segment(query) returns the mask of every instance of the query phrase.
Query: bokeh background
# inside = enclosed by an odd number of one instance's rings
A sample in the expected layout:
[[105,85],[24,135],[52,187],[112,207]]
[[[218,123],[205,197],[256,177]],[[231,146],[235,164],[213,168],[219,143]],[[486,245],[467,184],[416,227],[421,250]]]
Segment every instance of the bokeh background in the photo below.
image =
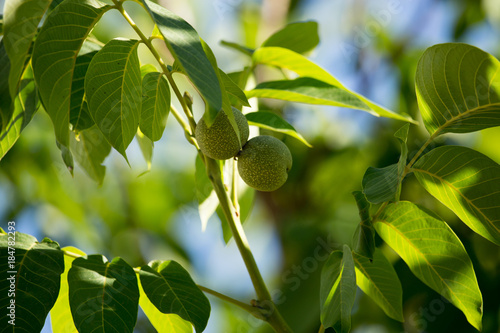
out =
[[[21,138],[0,163],[0,226],[14,220],[18,231],[33,234],[39,239],[48,236],[64,246],[73,245],[88,253],[102,253],[110,259],[118,255],[135,267],[154,259],[175,259],[188,269],[197,283],[246,301],[254,298],[253,287],[234,243],[224,244],[219,218],[213,216],[203,232],[197,209],[194,179],[195,151],[186,141],[180,128],[173,118],[169,119],[163,138],[155,144],[152,164],[149,171],[137,143],[133,142],[127,151],[131,167],[115,151],[105,160],[107,171],[103,186],[97,185],[77,166],[73,178],[65,168],[56,145],[51,122],[45,111],[39,111],[22,134]],[[471,44],[500,57],[500,4],[498,0],[263,0],[159,1],[192,24],[213,49],[220,67],[227,72],[240,70],[249,63],[249,58],[221,45],[220,40],[240,42],[250,47],[258,46],[265,38],[288,22],[314,20],[319,23],[320,44],[309,56],[348,87],[391,109],[419,119],[414,89],[414,74],[419,57],[428,46],[444,42],[462,42]],[[291,149],[295,161],[288,181],[278,192],[258,193],[253,203],[253,210],[245,225],[251,247],[281,311],[296,332],[317,332],[319,327],[319,278],[326,251],[340,244],[349,243],[359,219],[351,192],[361,188],[361,180],[367,166],[381,167],[397,162],[400,147],[392,135],[403,123],[376,118],[360,111],[317,106],[269,102],[257,106],[278,112],[313,144],[312,150],[291,137],[280,137]],[[352,322],[353,332],[474,332],[464,315],[413,276],[404,262],[379,242],[385,253],[393,263],[402,282],[405,325],[390,319],[358,289]],[[434,210],[449,223],[460,238],[472,259],[484,300],[483,332],[500,332],[500,249],[472,232],[447,209],[431,197],[409,176],[404,182],[402,198],[416,202]],[[270,332],[268,327],[241,310],[210,297],[212,313],[206,332]],[[457,144],[475,148],[500,163],[500,127],[466,135],[446,135],[433,145]],[[103,43],[117,36],[137,38],[118,13],[109,12],[93,32]],[[423,126],[412,126],[409,140],[410,158],[428,137]],[[143,31],[151,31],[151,24],[138,5],[131,3],[125,5]],[[135,332],[155,332],[142,313]],[[195,116],[200,118],[203,108],[200,99],[195,98]],[[154,63],[144,48],[140,55],[142,63]],[[273,73],[259,69],[258,79],[273,77]],[[43,332],[51,332],[49,316]],[[196,94],[185,81],[181,87]]]

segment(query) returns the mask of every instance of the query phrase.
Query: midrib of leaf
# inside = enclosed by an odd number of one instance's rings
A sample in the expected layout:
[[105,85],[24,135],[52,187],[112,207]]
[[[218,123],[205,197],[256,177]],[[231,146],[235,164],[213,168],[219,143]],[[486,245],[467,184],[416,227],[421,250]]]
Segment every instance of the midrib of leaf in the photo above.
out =
[[[186,314],[189,318],[189,321],[193,323],[193,320],[190,315],[188,311],[181,300],[180,301],[179,297],[178,297],[176,292],[173,293],[176,299],[179,303]],[[164,274],[159,273],[159,274],[164,281],[170,289],[170,290],[174,291],[174,290],[170,284],[165,278],[163,275]]]
[[105,291],[106,287],[108,270],[110,265],[109,261],[107,264],[106,262],[106,266],[104,274],[104,281],[102,289],[101,304],[101,315],[102,325],[104,328],[104,322],[105,324],[104,317],[104,303],[105,305],[104,297],[106,293]]
[[[488,217],[484,215],[484,213],[477,207],[455,187],[450,183],[437,175],[425,170],[414,168],[412,170],[424,173],[438,180],[446,185],[455,192],[457,192],[470,206],[474,208],[475,212],[479,212],[485,219],[488,223],[490,225],[497,231],[500,231]],[[460,205],[460,206],[468,220],[471,224],[472,226],[472,221],[466,216],[468,215],[465,211],[463,205]],[[448,197],[447,193],[446,194]],[[477,217],[476,213],[475,214]]]
[[[438,274],[433,265],[431,265],[423,253],[419,251],[407,237],[398,230],[391,224],[385,222],[377,221],[379,223],[383,223],[392,229],[397,233],[403,238],[406,240],[407,244],[415,250],[415,252],[421,256],[427,264],[442,282],[448,289],[449,290],[451,295],[453,295],[458,302],[462,305],[462,309],[461,310],[465,312],[470,313],[468,307],[464,306],[464,305],[459,297],[457,297],[453,291],[446,282],[446,280],[442,279],[440,275],[441,274]],[[457,272],[450,269],[448,270],[450,270],[456,273]]]
[[359,269],[361,269],[365,274],[364,276],[369,280],[376,289],[378,294],[381,296],[392,309],[395,313],[398,313],[398,311],[394,308],[392,304],[384,295],[380,290],[373,280],[371,278],[367,272],[357,259],[353,255],[353,260],[360,266]]
[[[137,49],[138,43],[138,41],[135,46],[131,48],[126,60],[125,69],[123,73],[122,79],[121,90],[121,98],[123,102],[124,89],[123,89],[125,85],[125,72],[127,72],[127,68],[128,68],[131,57],[131,54]],[[120,123],[123,133],[123,117],[124,119],[123,114],[124,103],[122,102],[120,106],[120,112],[121,116],[120,117]],[[124,135],[122,134],[121,136],[124,149],[125,150],[126,145]],[[140,116],[139,114],[139,118],[140,120]]]
[[[344,268],[343,261],[342,259],[341,264],[340,262],[341,268],[338,277],[335,282],[333,286],[331,288],[327,298],[324,303],[326,304],[331,302],[336,290],[339,290],[336,288],[340,283],[340,288],[342,284],[342,279],[341,279]],[[340,291],[340,303],[342,303],[342,294]]]

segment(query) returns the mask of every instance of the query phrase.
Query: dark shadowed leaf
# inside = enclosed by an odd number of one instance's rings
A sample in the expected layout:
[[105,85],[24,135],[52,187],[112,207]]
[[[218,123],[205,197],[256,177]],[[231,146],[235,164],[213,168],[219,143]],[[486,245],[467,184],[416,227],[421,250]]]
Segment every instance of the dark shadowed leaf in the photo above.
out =
[[208,105],[208,111],[207,122],[211,124],[222,106],[222,100],[220,84],[215,71],[207,57],[204,51],[198,34],[194,28],[180,17],[159,5],[147,0],[141,0],[151,15],[164,39],[166,45],[180,66],[196,87]]
[[[0,283],[0,305],[2,309],[2,315],[0,319],[0,332],[41,332],[47,316],[58,296],[60,285],[60,277],[64,270],[64,262],[63,253],[57,243],[45,238],[42,242],[38,242],[33,236],[17,232],[13,233],[0,233],[0,272],[2,276]],[[14,318],[5,315],[10,312],[11,300],[15,300],[14,309]],[[8,323],[10,319],[14,319],[14,326]],[[15,294],[9,295],[13,290]],[[8,224],[6,230],[9,231]]]
[[109,262],[101,255],[90,255],[86,257],[81,257],[74,260],[72,267],[68,273],[69,295],[69,301],[75,325],[79,332],[132,332],[137,319],[139,297],[138,282],[134,270],[122,259],[118,257]]
[[84,87],[85,76],[91,61],[97,52],[98,51],[92,51],[87,53],[79,55],[76,59],[72,84],[70,108],[70,123],[72,126],[73,130],[80,131],[90,127],[94,125],[94,122],[89,113],[87,102],[84,97],[85,94]]
[[187,321],[184,320],[176,314],[167,314],[160,312],[150,300],[144,291],[141,284],[139,278],[140,296],[139,302],[141,309],[142,309],[157,332],[184,333],[192,333],[193,329],[191,324]]
[[195,328],[196,332],[202,332],[206,327],[210,313],[210,303],[206,297],[194,282],[187,271],[175,261],[153,261],[142,267],[139,274],[142,287],[149,299],[160,312],[165,313],[173,313],[178,315],[185,320],[191,322]]
[[447,224],[436,216],[432,215],[413,203],[401,201],[393,204],[389,204],[374,224],[376,231],[387,244],[400,255],[415,275],[427,285],[447,299],[465,314],[468,320],[476,329],[481,330],[482,306],[482,296],[478,286],[472,263],[465,249],[459,239]]
[[500,165],[481,153],[469,148],[457,146],[446,146],[434,149],[419,159],[412,169],[421,185],[432,195],[450,209],[475,232],[500,246]]
[[373,259],[373,254],[375,250],[375,231],[371,223],[370,212],[370,205],[362,191],[355,191],[351,194],[353,194],[358,208],[359,214],[361,220],[357,227],[353,236],[352,245],[353,251],[371,260]]

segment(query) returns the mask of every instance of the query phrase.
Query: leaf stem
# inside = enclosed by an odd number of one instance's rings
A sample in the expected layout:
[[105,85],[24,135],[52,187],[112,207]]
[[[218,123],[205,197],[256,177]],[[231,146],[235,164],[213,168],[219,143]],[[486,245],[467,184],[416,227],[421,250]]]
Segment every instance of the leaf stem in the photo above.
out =
[[322,323],[318,332],[319,333],[324,333],[325,331],[325,327],[323,325]]
[[210,294],[220,299],[237,306],[248,312],[257,318],[262,320],[266,320],[264,316],[258,309],[254,307],[249,304],[239,301],[228,296],[203,286],[199,285],[197,286],[204,292],[208,294]]
[[256,292],[260,305],[265,307],[269,314],[266,319],[273,328],[278,332],[292,332],[272,301],[271,296],[266,286],[249,246],[243,227],[229,196],[223,184],[219,166],[219,164],[214,160],[205,156],[205,163],[208,176],[211,181],[219,200],[220,205],[223,211],[232,233],[236,244],[242,257]]

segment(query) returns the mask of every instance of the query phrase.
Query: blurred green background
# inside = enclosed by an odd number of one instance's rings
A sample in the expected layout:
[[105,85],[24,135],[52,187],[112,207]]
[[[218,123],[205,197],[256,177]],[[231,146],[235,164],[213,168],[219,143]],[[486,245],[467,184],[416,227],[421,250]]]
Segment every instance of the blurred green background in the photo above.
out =
[[[188,269],[197,283],[245,301],[255,298],[249,277],[233,241],[225,246],[218,217],[212,217],[203,233],[197,209],[194,180],[195,151],[186,141],[178,124],[170,117],[162,139],[156,143],[150,172],[136,141],[127,150],[131,167],[114,151],[106,160],[107,173],[103,185],[98,186],[77,167],[73,178],[65,168],[56,145],[51,122],[44,111],[37,113],[16,144],[0,163],[0,222],[16,221],[17,230],[35,235],[39,239],[48,236],[64,246],[73,245],[88,253],[102,253],[109,258],[120,256],[135,267],[154,259],[175,259]],[[249,59],[220,45],[222,39],[254,47],[287,22],[314,20],[319,23],[320,45],[309,56],[348,87],[387,107],[419,119],[414,89],[414,76],[418,58],[427,47],[441,42],[465,42],[479,47],[495,56],[500,56],[500,3],[496,0],[467,0],[455,1],[433,0],[261,0],[219,0],[211,1],[192,0],[159,2],[191,23],[214,50],[220,67],[227,72],[240,70],[249,63]],[[280,137],[292,150],[294,164],[286,185],[274,193],[258,193],[245,226],[254,254],[280,310],[296,332],[317,332],[319,327],[319,277],[326,252],[343,243],[349,243],[359,219],[351,192],[361,188],[361,180],[367,166],[381,167],[397,162],[400,147],[392,134],[404,123],[375,118],[363,112],[329,107],[268,102],[259,106],[280,113],[315,146],[310,150],[292,137]],[[463,314],[413,276],[404,262],[379,242],[394,265],[402,282],[405,324],[389,318],[358,289],[352,322],[352,332],[474,332]],[[460,238],[472,259],[484,300],[483,332],[500,332],[500,249],[476,235],[447,209],[428,195],[410,175],[404,182],[402,200],[411,200],[434,210],[447,221]],[[210,297],[212,313],[206,332],[270,332],[267,326],[241,310]],[[500,164],[500,127],[478,133],[445,136],[433,145],[456,144],[476,148]],[[104,42],[118,36],[135,38],[134,33],[117,13],[109,12],[93,33]],[[428,137],[423,126],[411,126],[409,142],[410,158]],[[135,3],[125,5],[143,31],[151,31],[152,25]],[[155,332],[142,314],[136,328],[136,332]],[[203,107],[200,98],[194,98],[195,115],[200,118]],[[154,63],[144,48],[141,53],[141,63]],[[259,69],[257,79],[270,78],[273,74]],[[196,97],[192,88],[184,81],[181,87]],[[50,332],[49,317],[44,332]]]

